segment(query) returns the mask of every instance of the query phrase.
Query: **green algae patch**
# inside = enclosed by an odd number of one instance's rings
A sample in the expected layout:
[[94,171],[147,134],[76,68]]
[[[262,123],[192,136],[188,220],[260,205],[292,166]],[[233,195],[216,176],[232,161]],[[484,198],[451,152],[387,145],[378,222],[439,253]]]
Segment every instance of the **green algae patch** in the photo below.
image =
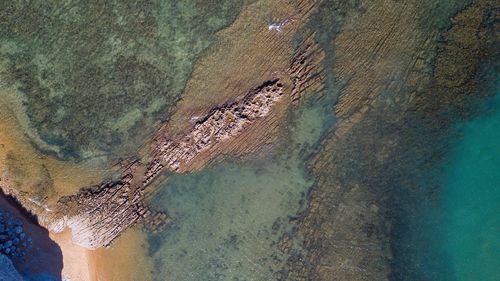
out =
[[245,1],[224,1],[210,2],[186,1],[138,1],[134,3],[111,3],[94,1],[70,1],[63,3],[50,1],[25,4],[6,1],[0,3],[0,51],[2,87],[16,87],[32,125],[40,137],[40,141],[35,142],[40,149],[56,154],[59,158],[81,160],[95,157],[124,156],[133,154],[145,136],[150,134],[159,118],[166,118],[182,92],[194,64],[200,53],[213,42],[215,32],[229,24],[238,13]]

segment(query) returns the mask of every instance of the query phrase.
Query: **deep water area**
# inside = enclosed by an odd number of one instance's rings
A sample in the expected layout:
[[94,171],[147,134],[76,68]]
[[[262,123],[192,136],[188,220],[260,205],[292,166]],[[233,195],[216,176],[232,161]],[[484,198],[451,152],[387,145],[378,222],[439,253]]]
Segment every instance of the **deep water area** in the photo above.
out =
[[443,175],[443,185],[442,208],[440,214],[433,217],[440,219],[435,223],[441,225],[437,230],[436,236],[448,259],[448,265],[454,276],[453,280],[478,280],[491,281],[500,279],[500,254],[498,250],[500,246],[500,221],[498,217],[500,210],[500,175],[499,171],[500,163],[500,103],[500,93],[496,97],[489,101],[490,112],[486,111],[482,116],[464,124],[462,128],[463,136],[453,148]]
[[498,171],[500,164],[500,148],[498,140],[500,136],[500,96],[496,87],[497,95],[487,100],[479,109],[484,112],[473,119],[457,125],[457,133],[451,136],[449,151],[438,172],[432,176],[440,184],[427,201],[423,201],[405,217],[405,222],[398,230],[397,251],[403,256],[398,261],[405,263],[400,265],[405,271],[395,280],[458,280],[462,281],[485,280],[498,280],[500,276],[500,256],[498,250],[500,243],[499,237],[500,223],[498,216],[500,209],[500,175]]

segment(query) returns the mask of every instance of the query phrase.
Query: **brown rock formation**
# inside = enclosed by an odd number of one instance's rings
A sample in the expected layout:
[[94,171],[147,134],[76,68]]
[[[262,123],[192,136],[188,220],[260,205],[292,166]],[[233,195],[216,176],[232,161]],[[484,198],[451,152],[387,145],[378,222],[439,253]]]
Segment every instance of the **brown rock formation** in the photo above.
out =
[[73,242],[88,248],[93,249],[108,245],[123,231],[131,225],[152,213],[146,206],[144,201],[145,193],[145,189],[133,179],[139,169],[141,164],[138,162],[134,162],[124,170],[122,178],[117,182],[104,183],[100,186],[84,189],[77,194],[72,196],[64,197],[59,201],[60,207],[60,212],[64,213],[64,217],[56,221],[49,225],[49,229],[53,231],[62,231],[66,225],[72,229]]
[[171,139],[168,136],[168,132],[159,132],[152,143],[152,154],[155,159],[148,171],[146,178],[145,184],[149,184],[154,177],[165,167],[169,170],[177,172],[186,172],[190,163],[196,161],[196,156],[202,152],[224,144],[227,140],[237,136],[257,119],[267,116],[272,107],[281,99],[284,92],[284,85],[277,79],[267,81],[241,98],[241,100],[215,108],[203,119],[197,122],[187,134]]
[[315,34],[313,33],[300,45],[304,46],[295,54],[288,72],[293,86],[290,93],[292,101],[295,104],[307,93],[319,91],[322,89],[324,76],[322,66],[322,62],[324,58],[324,53],[314,41]]

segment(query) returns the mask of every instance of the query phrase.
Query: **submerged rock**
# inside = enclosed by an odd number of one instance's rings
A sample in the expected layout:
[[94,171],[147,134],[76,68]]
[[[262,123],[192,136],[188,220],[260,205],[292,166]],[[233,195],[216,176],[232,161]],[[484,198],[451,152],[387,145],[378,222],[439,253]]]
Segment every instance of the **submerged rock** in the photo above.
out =
[[29,239],[25,233],[22,225],[23,225],[22,221],[11,214],[7,212],[0,212],[0,254],[6,255],[10,257],[20,257],[24,256],[27,251],[30,247],[31,243]]
[[17,271],[8,257],[2,254],[0,254],[0,281],[21,281],[23,280],[21,276]]

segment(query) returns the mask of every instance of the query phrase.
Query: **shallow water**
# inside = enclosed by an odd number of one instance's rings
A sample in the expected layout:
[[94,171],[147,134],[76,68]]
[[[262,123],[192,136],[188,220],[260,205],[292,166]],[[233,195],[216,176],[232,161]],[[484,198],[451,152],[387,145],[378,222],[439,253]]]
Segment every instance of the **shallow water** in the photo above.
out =
[[[4,110],[0,118],[9,121],[6,131],[20,126],[31,140],[4,136],[0,140],[21,156],[10,157],[9,167],[22,167],[19,185],[30,191],[50,184],[30,181],[40,177],[33,167],[43,166],[41,174],[48,172],[57,192],[68,193],[92,183],[82,180],[89,177],[86,171],[69,171],[68,167],[31,159],[42,155],[34,147],[66,159],[104,158],[134,154],[160,117],[167,118],[169,111],[192,74],[194,63],[214,41],[216,32],[230,24],[249,1],[204,2],[205,1],[157,1],[152,4],[92,6],[78,0],[54,10],[41,4],[9,10],[8,3],[0,11],[2,18],[0,37],[0,94],[13,98],[19,105],[18,112],[27,112],[23,118],[14,118]],[[306,206],[307,195],[316,180],[308,174],[307,162],[316,152],[319,140],[335,122],[331,114],[336,96],[334,72],[326,72],[326,94],[321,92],[322,100],[309,99],[301,108],[290,111],[286,140],[269,155],[253,155],[251,160],[225,162],[195,173],[171,176],[152,199],[154,208],[168,212],[174,221],[163,233],[148,233],[148,251],[154,264],[153,275],[159,280],[273,280],[274,275],[294,252],[300,252],[300,238],[293,229],[295,216]],[[417,209],[404,219],[400,244],[394,245],[400,255],[404,280],[499,280],[500,263],[498,234],[500,230],[498,219],[500,194],[498,174],[500,123],[498,95],[488,107],[497,109],[460,127],[463,137],[454,143],[438,180],[440,186],[431,200],[419,202]],[[304,30],[317,29],[317,39],[325,53],[325,69],[333,69],[335,57],[333,41],[349,11],[363,8],[359,1],[341,2],[332,0],[324,2]],[[449,17],[468,1],[444,1],[426,0],[424,9],[432,11],[421,23],[424,31],[449,26]],[[248,37],[253,26],[242,22],[216,45],[221,50],[233,49],[236,55],[247,41],[235,39]],[[220,84],[216,80],[194,75],[199,81],[199,94],[208,97],[200,100],[207,104],[216,100],[207,84]],[[292,233],[294,238],[291,252],[281,252],[278,242],[282,236]],[[266,17],[270,6],[269,1],[257,2],[258,18]],[[206,64],[207,73],[223,67],[227,73],[234,74],[221,58],[222,64]],[[145,249],[117,245],[118,251],[139,254]],[[113,272],[124,265],[109,257]],[[248,69],[235,63],[249,77],[248,71],[260,72],[260,69]],[[71,31],[79,28],[82,32],[77,36]],[[30,146],[11,145],[22,141]],[[70,183],[67,174],[80,185]],[[0,147],[0,157],[8,151]],[[255,45],[247,48],[262,52]],[[362,161],[349,155],[350,161]]]
[[154,276],[159,280],[272,280],[274,274],[286,260],[287,256],[278,250],[276,243],[283,234],[291,231],[290,219],[300,211],[307,192],[314,182],[307,174],[304,165],[316,142],[333,121],[333,116],[328,114],[329,109],[319,101],[311,100],[309,104],[293,114],[290,121],[289,140],[286,147],[279,147],[274,155],[259,158],[243,164],[229,161],[211,168],[192,174],[172,176],[155,197],[152,204],[157,208],[165,210],[173,217],[173,223],[166,231],[158,235],[151,235],[149,249],[155,264]]
[[106,159],[134,155],[146,136],[154,129],[155,122],[161,118],[165,118],[181,93],[200,53],[213,43],[217,31],[230,24],[244,5],[244,1],[218,1],[207,4],[203,1],[137,1],[131,3],[92,2],[75,0],[55,5],[41,1],[26,3],[15,1],[0,1],[0,87],[16,90],[17,97],[24,105],[30,124],[38,138],[32,140],[38,148],[64,159],[81,160],[92,158]]
[[279,249],[278,242],[280,238],[293,232],[293,220],[305,206],[307,193],[314,184],[314,179],[308,173],[306,166],[308,158],[312,156],[322,136],[335,122],[331,107],[337,94],[332,82],[321,95],[310,97],[300,106],[289,111],[286,132],[282,140],[270,155],[252,155],[242,162],[230,160],[196,173],[181,175],[172,175],[153,198],[153,207],[167,212],[174,221],[162,234],[150,234],[149,241],[150,253],[154,263],[153,277],[158,280],[275,280],[277,272],[282,269],[290,254],[299,251],[300,238],[293,240],[290,251],[286,253]]

